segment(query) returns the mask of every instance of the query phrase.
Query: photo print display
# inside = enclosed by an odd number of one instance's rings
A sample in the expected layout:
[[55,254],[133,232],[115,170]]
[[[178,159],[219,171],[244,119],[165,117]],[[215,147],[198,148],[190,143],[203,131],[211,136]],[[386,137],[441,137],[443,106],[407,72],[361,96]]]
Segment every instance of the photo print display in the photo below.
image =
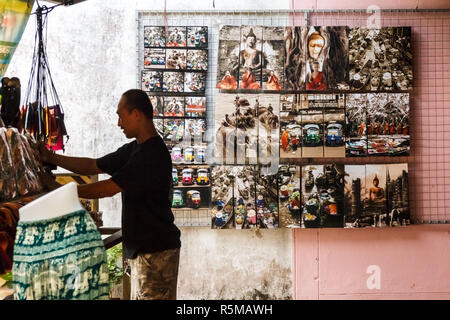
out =
[[[197,166],[175,165],[172,171],[172,176],[174,191],[174,198],[172,202],[172,208],[177,208],[188,207],[193,209],[204,208],[209,208],[211,199],[210,192],[210,171],[209,166]],[[175,197],[175,190],[181,190],[183,197],[176,200]],[[195,192],[188,192],[193,191]]]
[[175,69],[184,70],[188,67],[187,66],[186,60],[187,62],[186,53],[187,51],[184,49],[167,49],[166,52],[166,68],[169,69]]
[[187,69],[190,70],[201,70],[206,71],[208,68],[208,51],[206,50],[187,50]]
[[185,120],[183,119],[164,119],[164,130],[163,139],[167,142],[177,143],[183,141],[184,135]]
[[277,180],[278,176],[277,174],[265,174],[261,167],[257,167],[256,182],[256,199],[257,221],[258,226],[263,229],[268,228],[279,228],[279,219],[278,196],[278,184]]
[[203,217],[209,216],[211,196],[210,170],[208,166],[196,166],[174,165],[172,171],[173,191],[173,195],[171,199],[172,211],[174,215],[176,224],[183,226],[199,225]]
[[323,158],[324,154],[324,123],[323,108],[320,102],[322,96],[309,94],[307,95],[300,95],[302,109],[301,113],[302,139],[302,158]]
[[184,85],[183,72],[164,72],[163,75],[163,91],[166,92],[183,92],[184,90]]
[[149,96],[149,98],[153,108],[153,116],[156,117],[163,117],[164,115],[164,98],[161,96],[154,96],[147,93]]
[[285,27],[285,46],[284,71],[284,90],[305,90],[306,71],[304,42],[306,41],[307,31],[307,27]]
[[236,164],[256,164],[258,157],[258,127],[259,121],[257,118],[259,106],[258,95],[252,94],[243,94],[236,96],[233,102],[234,112],[232,115],[235,119],[236,149],[236,153],[235,158]]
[[239,61],[239,89],[256,90],[261,89],[262,73],[262,69],[266,62],[262,52],[262,44],[263,28],[256,26],[241,26],[240,34],[241,44],[240,42]]
[[159,135],[163,138],[164,134],[164,120],[162,119],[153,119],[153,120],[155,127],[155,128]]
[[229,90],[243,89],[254,90],[302,90],[313,91],[336,90],[366,90],[375,91],[398,90],[411,90],[413,77],[412,64],[411,27],[384,27],[380,29],[352,28],[345,26],[278,27],[246,26],[221,26],[219,34],[219,53],[217,83],[217,88]]
[[365,216],[363,213],[363,205],[366,194],[366,165],[345,165],[345,177],[344,206],[345,210],[344,221],[344,228],[351,228],[370,227],[373,223],[373,216]]
[[327,27],[310,27],[307,32],[305,41],[303,43],[305,46],[304,50],[305,54],[305,90],[325,90],[329,89],[328,84],[327,74],[324,72],[326,68],[325,69],[326,62],[330,48],[330,42]]
[[164,96],[164,117],[183,117],[184,115],[184,97],[170,97],[166,96],[165,98]]
[[276,91],[282,90],[283,86],[284,68],[284,27],[263,27],[263,35],[262,58],[265,62],[262,65],[262,89]]
[[169,47],[186,47],[186,27],[176,26],[172,26],[167,28],[167,41],[166,46]]
[[165,49],[153,48],[146,48],[144,54],[144,68],[161,69],[167,68],[166,67],[166,51]]
[[411,27],[384,27],[380,29],[358,28],[350,28],[349,35],[349,73],[351,88],[353,90],[368,90],[373,91],[396,90],[411,90],[413,82],[412,60]]
[[278,180],[279,190],[278,194],[279,198],[279,226],[289,228],[300,228],[301,206],[300,178],[301,167],[294,165],[279,165]]
[[141,88],[143,91],[158,92],[162,91],[163,85],[163,72],[158,71],[154,71],[144,70],[143,72],[142,70]]
[[302,141],[303,140],[301,116],[301,94],[288,94],[286,95],[280,95],[280,158],[302,158]]
[[185,92],[205,92],[206,86],[206,73],[202,72],[185,72],[184,79],[185,88]]
[[345,108],[345,98],[344,94],[324,94],[323,97],[322,103],[324,115],[324,158],[345,158]]
[[208,27],[204,26],[194,27],[188,26],[187,29],[187,46],[189,47],[202,48],[207,48],[208,46]]
[[344,165],[334,164],[327,164],[325,165],[308,165],[302,167],[302,215],[301,222],[303,228],[336,227],[343,227],[344,215]]
[[363,215],[368,216],[372,218],[372,226],[376,227],[380,215],[385,215],[387,212],[387,182],[386,177],[387,169],[386,165],[377,165],[366,165],[366,181],[365,183],[366,187],[366,191],[363,208]]
[[232,173],[234,166],[213,166],[211,169],[211,181],[212,185],[211,190],[212,205],[211,214],[211,225],[212,229],[228,229],[235,228],[234,211],[233,207],[234,197],[234,177]]
[[145,26],[144,29],[144,44],[145,48],[154,47],[165,47],[166,45],[165,27],[161,26]]
[[386,165],[387,169],[387,215],[382,217],[378,222],[380,227],[388,226],[392,227],[399,226],[405,226],[411,223],[410,217],[409,202],[408,170],[408,163],[403,163],[401,164],[390,164]]
[[256,195],[255,180],[257,173],[255,166],[234,166],[232,175],[235,177],[234,182],[234,188],[233,190],[236,201],[234,208],[234,217],[236,229],[249,229],[258,227],[257,226]]
[[240,26],[221,26],[219,33],[219,42],[218,57],[217,80],[216,89],[235,90],[238,88],[239,70],[240,40]]
[[350,157],[367,156],[367,127],[366,129],[367,117],[366,113],[368,101],[366,94],[346,94],[346,110],[345,108],[346,115],[346,156]]
[[266,95],[244,94],[232,95],[223,93],[219,93],[216,99],[215,122],[216,133],[215,136],[215,156],[220,163],[235,164],[256,164],[259,160],[261,164],[268,164],[271,156],[278,158],[279,138],[279,95]]
[[410,221],[408,186],[408,165],[404,163],[401,164],[366,165],[366,180],[365,197],[363,205],[363,220],[366,224],[361,226],[382,227],[390,226],[391,227],[409,225]]
[[199,145],[193,146],[189,143],[181,143],[174,145],[168,145],[168,148],[171,154],[172,163],[175,164],[193,164],[191,163],[198,164],[202,164],[206,163],[206,159],[205,155],[206,151],[206,145]]
[[368,103],[366,112],[367,116],[368,155],[373,156],[405,156],[409,155],[410,148],[409,125],[409,94],[405,93],[401,94],[383,93],[367,94]]
[[186,97],[185,100],[185,113],[187,117],[206,117],[206,97]]
[[205,141],[205,137],[206,125],[205,119],[185,119],[185,141],[189,136],[193,144],[194,143],[204,141]]
[[344,26],[334,26],[332,27],[327,27],[327,36],[330,44],[327,56],[325,60],[323,69],[326,75],[328,86],[327,84],[328,89],[335,90],[350,90],[349,73],[349,41],[348,36],[351,28]]
[[236,122],[237,116],[249,121],[241,121],[241,127],[243,122],[252,129],[252,123],[253,115],[252,110],[249,110],[250,115],[245,116],[237,113],[237,108],[239,100],[239,96],[230,95],[228,94],[218,93],[216,96],[216,105],[214,115],[214,120],[215,136],[214,149],[215,163],[236,164],[236,156],[235,152],[237,123]]
[[258,121],[257,120],[258,134],[258,163],[265,165],[270,165],[272,160],[272,159],[278,161],[279,157],[279,134],[280,126],[279,111],[280,95],[276,94],[260,94],[255,102]]

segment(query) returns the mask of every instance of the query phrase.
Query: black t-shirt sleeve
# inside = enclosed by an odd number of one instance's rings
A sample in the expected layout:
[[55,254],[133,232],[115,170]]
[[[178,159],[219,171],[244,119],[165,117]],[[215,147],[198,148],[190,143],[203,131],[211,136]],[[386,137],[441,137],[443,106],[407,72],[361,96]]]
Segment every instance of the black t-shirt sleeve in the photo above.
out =
[[100,158],[96,159],[96,163],[98,168],[104,172],[112,176],[126,164],[129,156],[130,148],[130,144],[126,144],[119,148],[114,152],[108,154]]
[[136,194],[142,193],[142,189],[145,189],[145,181],[147,178],[148,163],[146,162],[145,158],[141,152],[137,152],[130,158],[128,162],[112,175],[111,179],[124,191],[129,192]]

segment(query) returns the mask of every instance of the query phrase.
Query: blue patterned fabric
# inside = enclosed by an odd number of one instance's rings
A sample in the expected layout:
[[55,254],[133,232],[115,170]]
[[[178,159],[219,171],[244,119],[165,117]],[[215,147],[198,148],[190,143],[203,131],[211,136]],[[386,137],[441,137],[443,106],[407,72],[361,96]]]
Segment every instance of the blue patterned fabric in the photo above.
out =
[[95,224],[89,214],[84,209],[66,215],[50,219],[34,221],[19,221],[16,233],[12,271],[14,295],[14,300],[46,300],[50,299],[73,300],[109,299],[109,282],[106,253],[101,236]]

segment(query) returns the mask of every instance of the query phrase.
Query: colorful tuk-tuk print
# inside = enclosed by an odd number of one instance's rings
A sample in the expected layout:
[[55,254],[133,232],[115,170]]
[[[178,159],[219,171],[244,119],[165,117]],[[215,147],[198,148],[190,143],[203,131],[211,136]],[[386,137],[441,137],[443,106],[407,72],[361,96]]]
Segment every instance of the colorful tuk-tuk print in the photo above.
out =
[[198,169],[197,172],[197,176],[196,181],[198,185],[208,185],[209,183],[209,174],[208,169]]
[[183,195],[183,194],[182,190],[179,189],[175,189],[173,192],[172,207],[175,208],[180,208],[184,206]]
[[177,163],[183,162],[182,161],[182,151],[181,147],[179,147],[175,146],[177,147],[173,147],[171,151],[171,156],[172,162]]
[[189,207],[194,208],[196,209],[200,207],[201,197],[200,192],[196,190],[191,190],[187,191],[187,202]]
[[183,169],[182,174],[182,184],[185,185],[190,185],[194,184],[193,171],[193,169],[189,168],[185,168],[187,169]]
[[178,178],[178,170],[175,168],[173,168],[172,171],[172,178],[173,186],[178,186],[179,181]]
[[195,148],[194,146],[194,162],[199,164],[207,162],[206,161],[206,148],[204,147],[200,147],[196,146]]
[[324,151],[324,158],[345,158],[344,124],[345,126],[345,114],[343,110],[337,110],[334,112],[326,113],[324,116],[325,136]]

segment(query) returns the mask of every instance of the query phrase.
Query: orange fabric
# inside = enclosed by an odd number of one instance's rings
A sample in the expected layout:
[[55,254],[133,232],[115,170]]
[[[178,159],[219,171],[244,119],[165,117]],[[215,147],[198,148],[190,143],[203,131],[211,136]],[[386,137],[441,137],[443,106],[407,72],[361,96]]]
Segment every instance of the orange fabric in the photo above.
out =
[[246,71],[243,75],[242,77],[242,81],[240,83],[240,88],[245,89],[251,89],[255,90],[260,89],[260,88],[259,84],[255,82],[255,79],[253,75],[250,71]]
[[284,151],[286,151],[288,144],[288,139],[289,135],[286,129],[282,134],[281,139],[282,147]]
[[216,88],[221,89],[227,89],[232,90],[237,89],[237,82],[234,76],[230,75],[226,75],[222,80],[222,81],[217,84],[216,87]]
[[326,90],[327,88],[326,82],[325,84],[323,81],[323,74],[322,72],[318,72],[318,75],[312,80],[314,81],[308,81],[306,84],[306,89],[309,90]]
[[281,85],[279,84],[279,80],[275,75],[271,75],[273,76],[270,76],[266,84],[265,89],[268,90],[281,90]]

